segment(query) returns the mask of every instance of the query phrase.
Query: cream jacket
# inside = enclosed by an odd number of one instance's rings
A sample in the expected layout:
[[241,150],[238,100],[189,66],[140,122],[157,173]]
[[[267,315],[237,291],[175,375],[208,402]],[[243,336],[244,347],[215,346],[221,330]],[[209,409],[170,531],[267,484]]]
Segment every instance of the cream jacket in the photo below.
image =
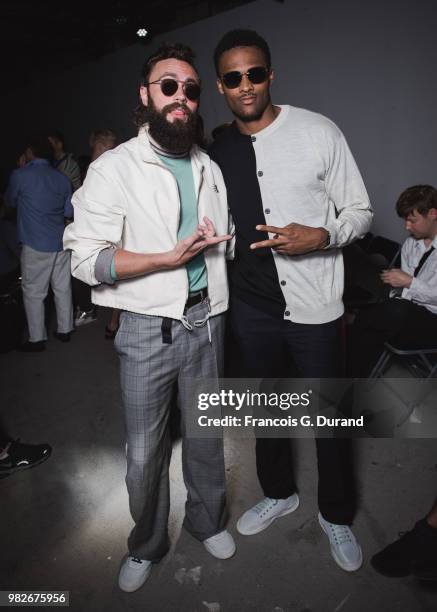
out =
[[[159,159],[152,149],[145,129],[141,129],[138,136],[105,153],[90,165],[84,184],[73,196],[74,222],[67,227],[64,234],[64,248],[72,251],[72,275],[92,286],[92,301],[96,304],[144,314],[181,319],[188,294],[188,277],[185,266],[172,270],[160,271],[117,282],[113,285],[99,284],[94,272],[96,259],[100,251],[109,247],[119,248],[138,253],[157,253],[169,251],[176,245],[180,211],[180,203],[177,183],[172,173]],[[220,168],[195,145],[190,153],[198,204],[199,221],[206,215],[213,221],[218,235],[231,233],[225,187]],[[204,251],[208,280],[208,289],[212,316],[224,312],[228,306],[228,292],[225,255],[232,256],[233,245],[221,243]]]

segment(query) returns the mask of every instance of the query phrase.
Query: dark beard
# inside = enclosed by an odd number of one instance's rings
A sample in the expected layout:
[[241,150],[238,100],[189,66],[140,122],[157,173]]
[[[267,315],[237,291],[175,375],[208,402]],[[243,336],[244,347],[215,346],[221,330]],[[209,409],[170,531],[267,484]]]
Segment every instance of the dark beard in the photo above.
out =
[[[197,114],[194,114],[185,104],[176,102],[166,106],[159,112],[149,96],[149,103],[147,107],[146,121],[148,122],[150,135],[163,150],[173,153],[181,153],[188,152],[196,140],[197,128]],[[177,107],[183,107],[188,114],[187,121],[175,120],[171,123],[166,118],[167,114]]]

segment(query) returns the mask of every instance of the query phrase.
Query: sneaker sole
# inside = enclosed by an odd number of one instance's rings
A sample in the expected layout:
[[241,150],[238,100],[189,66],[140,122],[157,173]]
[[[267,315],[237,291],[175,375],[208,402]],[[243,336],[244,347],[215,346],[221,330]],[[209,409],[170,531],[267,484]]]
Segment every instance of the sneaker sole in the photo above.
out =
[[207,552],[217,559],[224,560],[228,559],[234,556],[236,552],[236,546],[231,552],[221,555],[215,554],[208,546],[204,544],[204,546]]
[[34,468],[47,460],[51,456],[51,452],[49,452],[40,459],[31,464],[32,465],[27,464],[13,467],[7,470],[0,470],[0,479],[2,479],[14,474],[14,473]]
[[[363,561],[363,557],[361,548],[359,544],[357,544],[360,552],[360,556],[359,565],[353,568],[344,566],[342,561],[338,557],[334,549],[330,545],[331,554],[336,563],[343,571],[348,572],[352,572],[356,571],[362,567]],[[318,517],[319,523],[323,531],[327,535],[329,543],[330,542],[328,534],[320,520],[320,517]]]
[[76,320],[74,323],[75,327],[81,327],[97,321],[97,318],[93,319],[89,319],[84,321],[82,320],[77,322]]
[[257,528],[253,530],[249,531],[241,531],[240,523],[241,519],[237,522],[236,527],[237,531],[242,535],[254,535],[266,529],[277,519],[287,515],[295,511],[299,507],[300,503],[300,500],[298,496],[296,503],[291,507],[285,510],[279,514],[272,518],[267,520],[261,525]]

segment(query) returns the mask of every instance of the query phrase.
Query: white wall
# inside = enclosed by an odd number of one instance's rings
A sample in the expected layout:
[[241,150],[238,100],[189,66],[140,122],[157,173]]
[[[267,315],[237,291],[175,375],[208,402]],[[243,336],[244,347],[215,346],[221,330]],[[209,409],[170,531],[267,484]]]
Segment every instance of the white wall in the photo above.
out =
[[216,90],[212,60],[213,50],[221,35],[230,29],[241,27],[255,29],[267,39],[271,48],[276,78],[272,92],[273,101],[305,107],[325,114],[335,121],[344,132],[361,170],[376,212],[373,231],[401,241],[404,235],[402,224],[393,211],[398,194],[409,185],[420,183],[436,184],[437,119],[436,47],[435,40],[437,5],[433,0],[390,0],[386,1],[334,0],[292,1],[259,0],[158,37],[145,47],[138,44],[44,82],[39,81],[25,91],[11,93],[7,99],[11,121],[5,126],[3,153],[14,151],[21,136],[37,127],[56,126],[66,134],[70,149],[79,154],[86,152],[88,133],[96,126],[110,126],[117,130],[123,139],[132,136],[131,112],[135,105],[139,71],[144,58],[163,39],[186,42],[196,51],[198,66],[204,85],[201,109],[208,130],[231,118],[223,100]]

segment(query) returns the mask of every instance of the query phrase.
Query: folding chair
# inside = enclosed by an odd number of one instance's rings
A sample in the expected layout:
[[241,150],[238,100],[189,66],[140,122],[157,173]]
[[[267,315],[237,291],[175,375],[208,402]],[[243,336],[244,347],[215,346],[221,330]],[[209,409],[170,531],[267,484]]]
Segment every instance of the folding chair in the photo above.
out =
[[394,397],[405,407],[405,411],[396,424],[396,428],[401,427],[406,421],[414,418],[415,411],[420,408],[425,397],[429,394],[430,390],[429,384],[426,381],[437,376],[437,358],[433,360],[433,356],[437,354],[437,348],[408,348],[396,346],[388,342],[384,343],[384,350],[377,362],[370,375],[369,379],[384,378],[384,374],[393,358],[400,358],[404,360],[408,369],[413,377],[421,379],[420,385],[416,390],[417,395],[412,400],[404,397],[397,387],[392,385],[391,379],[386,379],[384,384],[392,391]]
[[434,378],[437,374],[437,359],[433,359],[431,355],[437,355],[437,348],[408,348],[396,346],[388,342],[384,343],[384,350],[377,362],[370,375],[370,378],[378,378],[382,377],[392,359],[395,357],[405,358],[404,360],[408,369],[413,376],[423,378]]

